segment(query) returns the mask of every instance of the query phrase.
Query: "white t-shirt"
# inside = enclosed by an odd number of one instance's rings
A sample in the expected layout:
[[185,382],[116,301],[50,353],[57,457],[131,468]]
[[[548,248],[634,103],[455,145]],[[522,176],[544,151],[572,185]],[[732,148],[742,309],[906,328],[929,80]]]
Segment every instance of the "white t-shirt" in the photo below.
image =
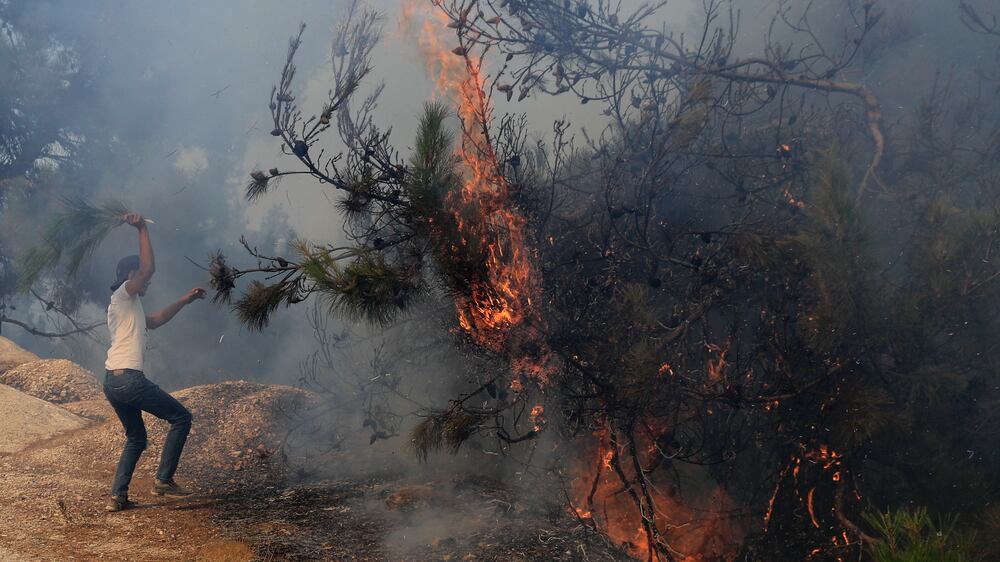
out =
[[111,344],[105,365],[107,370],[126,369],[143,370],[143,361],[147,335],[146,318],[141,300],[138,294],[129,296],[124,283],[113,292],[107,312],[107,324],[109,328],[111,339]]

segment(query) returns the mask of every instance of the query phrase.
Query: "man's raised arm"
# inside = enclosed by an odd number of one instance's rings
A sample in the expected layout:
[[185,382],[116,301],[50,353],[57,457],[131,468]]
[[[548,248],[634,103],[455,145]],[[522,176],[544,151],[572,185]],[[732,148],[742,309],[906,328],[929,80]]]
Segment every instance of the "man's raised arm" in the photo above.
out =
[[140,250],[140,265],[138,271],[130,279],[125,282],[125,288],[129,295],[135,295],[139,293],[154,274],[155,270],[155,262],[146,221],[142,215],[135,213],[130,213],[124,217],[125,222],[133,226],[138,230]]

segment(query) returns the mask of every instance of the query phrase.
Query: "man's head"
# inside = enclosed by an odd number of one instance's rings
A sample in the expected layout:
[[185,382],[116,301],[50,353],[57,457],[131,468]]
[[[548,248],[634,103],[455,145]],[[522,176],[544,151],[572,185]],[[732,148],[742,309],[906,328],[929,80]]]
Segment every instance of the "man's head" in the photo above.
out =
[[[122,258],[118,263],[116,273],[116,279],[115,284],[110,287],[112,291],[117,290],[122,284],[131,279],[137,274],[140,267],[140,259],[138,255],[132,255]],[[147,281],[139,290],[138,294],[144,297],[151,281]]]

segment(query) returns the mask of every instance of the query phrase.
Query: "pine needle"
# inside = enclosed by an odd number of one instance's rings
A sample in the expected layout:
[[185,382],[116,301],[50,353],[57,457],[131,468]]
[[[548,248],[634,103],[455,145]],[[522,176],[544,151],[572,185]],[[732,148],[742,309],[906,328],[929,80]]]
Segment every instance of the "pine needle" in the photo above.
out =
[[20,291],[25,292],[34,284],[43,273],[54,268],[63,262],[68,275],[72,276],[76,274],[83,262],[90,258],[112,229],[124,223],[124,216],[131,212],[123,203],[113,200],[108,201],[98,206],[94,206],[80,198],[69,197],[61,199],[66,211],[55,218],[45,230],[42,236],[42,243],[30,249],[21,260],[18,287]]
[[288,305],[292,304],[297,292],[297,285],[293,283],[278,282],[270,285],[254,280],[250,284],[241,298],[232,305],[232,309],[236,312],[241,322],[253,331],[261,331],[269,322],[271,316],[282,303]]
[[460,408],[453,408],[446,411],[430,413],[411,430],[410,437],[410,445],[417,458],[425,462],[429,455],[446,447],[451,454],[457,454],[462,445],[481,429],[484,418],[481,414],[470,412]]
[[209,270],[212,288],[216,290],[216,293],[212,300],[213,303],[223,302],[228,304],[231,300],[231,294],[235,287],[235,282],[237,271],[228,265],[224,255],[220,250],[210,257],[210,265]]
[[455,169],[455,161],[452,155],[454,141],[453,134],[447,129],[446,120],[449,114],[446,105],[426,104],[419,124],[414,153],[410,162],[412,173],[405,187],[409,198],[417,212],[425,216],[433,216],[440,212],[443,199],[447,193],[457,187],[458,179]]
[[245,188],[246,199],[252,203],[268,192],[268,190],[276,186],[281,178],[279,172],[276,168],[273,168],[266,173],[259,170],[255,170],[250,173],[250,178]]
[[364,320],[376,325],[384,326],[389,324],[411,305],[425,290],[417,271],[405,266],[394,266],[387,262],[384,255],[374,252],[357,252],[346,266],[342,266],[328,254],[319,249],[312,248],[300,243],[298,249],[302,256],[303,273],[315,286],[316,291],[322,295],[332,313],[343,315],[354,321]]

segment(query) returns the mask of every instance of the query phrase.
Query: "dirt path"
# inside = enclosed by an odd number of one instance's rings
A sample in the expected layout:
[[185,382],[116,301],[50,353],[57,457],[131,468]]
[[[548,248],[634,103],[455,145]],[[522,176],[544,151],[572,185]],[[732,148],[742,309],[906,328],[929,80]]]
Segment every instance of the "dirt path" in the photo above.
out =
[[577,523],[558,506],[544,506],[530,498],[508,491],[503,483],[488,478],[473,476],[419,482],[391,475],[361,479],[321,481],[279,489],[258,489],[220,500],[211,518],[221,529],[230,529],[231,535],[252,545],[265,559],[307,561],[318,560],[399,561],[631,561],[626,555]]
[[270,462],[269,435],[278,432],[277,412],[281,406],[304,397],[302,392],[292,388],[236,382],[185,389],[174,395],[202,418],[203,424],[192,430],[177,478],[190,483],[198,497],[181,501],[160,499],[149,493],[167,424],[146,416],[150,445],[143,455],[130,488],[130,498],[139,503],[138,508],[108,515],[103,509],[110,495],[110,483],[124,439],[122,428],[106,400],[91,400],[64,404],[61,408],[25,395],[13,396],[18,409],[4,411],[5,423],[30,427],[38,419],[26,405],[40,404],[84,423],[82,427],[62,432],[15,452],[0,455],[0,561],[14,558],[52,560],[170,560],[243,561],[255,558],[247,545],[222,539],[210,517],[215,511],[216,498],[222,490],[243,487],[252,488],[279,475]]
[[147,472],[141,471],[133,484],[133,494],[142,504],[139,509],[108,515],[103,509],[114,465],[110,460],[80,457],[77,445],[90,440],[105,422],[93,422],[89,426],[37,444],[16,454],[0,456],[0,550],[0,559],[87,560],[198,560],[205,546],[218,541],[209,519],[211,508],[173,501],[154,500],[146,491],[152,483]]
[[[177,479],[197,491],[195,498],[166,501],[149,493],[166,426],[147,417],[150,445],[139,464],[129,495],[140,507],[111,515],[104,511],[113,472],[124,438],[119,422],[105,400],[65,403],[64,410],[85,424],[12,453],[0,454],[0,557],[1,561],[70,560],[202,561],[213,562],[347,560],[372,561],[440,560],[445,561],[628,560],[559,508],[539,503],[536,498],[550,494],[514,493],[497,479],[424,470],[422,477],[383,466],[381,473],[352,478],[291,483],[274,449],[274,436],[283,434],[280,414],[292,404],[310,401],[309,394],[295,388],[236,382],[189,388],[174,394],[196,415]],[[330,475],[354,462],[349,448],[329,462]]]
[[140,507],[111,515],[103,511],[118,442],[109,443],[107,452],[96,450],[96,439],[105,438],[111,422],[104,420],[40,443],[16,454],[0,456],[0,560],[17,562],[40,560],[199,560],[209,562],[263,560],[455,560],[628,560],[561,513],[523,504],[499,482],[474,477],[413,483],[392,475],[357,479],[322,481],[286,486],[258,481],[230,485],[234,472],[222,473],[213,481],[198,481],[199,496],[182,501],[157,499],[148,493],[157,447],[147,450],[131,488]]
[[[294,417],[321,403],[317,395],[298,388],[236,381],[192,387],[172,394],[194,414],[195,421],[182,458],[177,480],[195,490],[196,496],[181,501],[153,497],[149,492],[167,425],[146,415],[150,444],[139,463],[129,493],[140,507],[113,514],[104,512],[112,477],[124,439],[122,428],[91,373],[68,361],[41,360],[0,336],[0,375],[15,389],[0,386],[0,562],[120,560],[217,562],[345,560],[376,561],[440,560],[444,561],[629,560],[567,513],[563,506],[540,503],[538,498],[559,496],[558,491],[510,491],[502,481],[470,474],[467,468],[442,470],[424,464],[419,471],[395,457],[395,451],[359,464],[373,468],[351,478],[320,480],[313,471],[310,480],[293,483],[291,467],[280,459],[290,428],[301,427]],[[344,468],[359,466],[358,454],[369,441],[359,434],[357,444],[334,449],[319,461],[326,474],[341,476]],[[315,449],[317,434],[305,434],[304,452]]]

